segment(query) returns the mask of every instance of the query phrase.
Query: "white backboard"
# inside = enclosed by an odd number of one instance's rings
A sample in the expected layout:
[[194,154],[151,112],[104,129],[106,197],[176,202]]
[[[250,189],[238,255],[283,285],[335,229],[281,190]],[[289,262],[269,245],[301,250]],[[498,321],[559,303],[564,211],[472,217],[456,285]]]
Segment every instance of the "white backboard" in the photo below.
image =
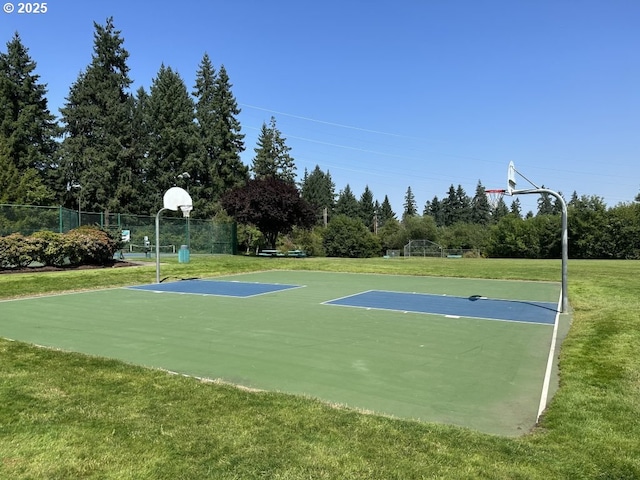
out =
[[169,209],[175,211],[179,210],[180,206],[192,206],[193,204],[192,200],[188,192],[183,189],[179,187],[172,187],[165,192],[163,199],[163,204],[164,208]]
[[513,161],[512,161],[510,162],[509,163],[508,169],[507,184],[507,192],[505,192],[509,195],[512,195],[514,190],[516,189],[516,171],[515,166]]

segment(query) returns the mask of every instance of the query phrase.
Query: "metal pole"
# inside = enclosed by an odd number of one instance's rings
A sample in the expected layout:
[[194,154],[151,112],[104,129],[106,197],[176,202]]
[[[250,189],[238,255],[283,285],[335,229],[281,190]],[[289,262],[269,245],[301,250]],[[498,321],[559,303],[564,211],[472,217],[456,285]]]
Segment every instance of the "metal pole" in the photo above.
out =
[[565,314],[568,310],[568,215],[566,203],[560,194],[554,191],[545,188],[540,189],[524,190],[517,190],[512,192],[513,195],[522,194],[531,194],[535,193],[540,194],[548,194],[553,196],[560,202],[562,209],[562,263],[561,312]]
[[160,260],[159,256],[160,240],[160,234],[159,236],[160,228],[159,224],[160,216],[162,211],[166,210],[166,208],[162,208],[157,212],[155,221],[156,241],[156,283],[160,284]]
[[[189,180],[192,176],[187,172],[183,172],[177,176],[177,178],[185,181],[185,184],[187,193],[189,193]],[[190,249],[190,219],[188,216],[186,219],[186,238],[187,248]]]

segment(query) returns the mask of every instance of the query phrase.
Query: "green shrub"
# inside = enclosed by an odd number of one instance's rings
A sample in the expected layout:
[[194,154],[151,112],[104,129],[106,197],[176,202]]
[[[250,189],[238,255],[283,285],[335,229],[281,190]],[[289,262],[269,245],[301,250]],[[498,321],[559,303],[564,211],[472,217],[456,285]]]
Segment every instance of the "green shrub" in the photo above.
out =
[[379,239],[373,235],[361,220],[348,217],[344,214],[333,218],[328,225],[324,235],[323,244],[327,256],[333,257],[366,258],[376,256],[381,254],[381,245]]
[[64,235],[70,265],[104,265],[112,262],[115,253],[119,247],[119,242],[111,236],[106,231],[93,227],[83,226],[70,231]]
[[293,240],[297,248],[304,251],[309,256],[325,256],[325,252],[323,244],[323,240],[325,229],[324,227],[317,226],[310,230],[296,227],[292,232]]
[[69,244],[66,242],[63,234],[46,231],[40,231],[34,233],[31,237],[37,247],[37,251],[34,257],[34,260],[46,266],[53,266],[60,267],[64,265],[69,254]]
[[0,269],[23,268],[31,264],[34,260],[37,254],[38,248],[37,243],[33,241],[30,237],[26,237],[19,233],[15,233],[4,237],[0,237]]
[[25,268],[35,261],[49,266],[62,266],[67,262],[71,265],[105,265],[112,262],[115,252],[120,248],[120,240],[118,235],[90,226],[84,226],[63,234],[46,231],[35,232],[30,238],[17,233],[0,238],[0,269]]

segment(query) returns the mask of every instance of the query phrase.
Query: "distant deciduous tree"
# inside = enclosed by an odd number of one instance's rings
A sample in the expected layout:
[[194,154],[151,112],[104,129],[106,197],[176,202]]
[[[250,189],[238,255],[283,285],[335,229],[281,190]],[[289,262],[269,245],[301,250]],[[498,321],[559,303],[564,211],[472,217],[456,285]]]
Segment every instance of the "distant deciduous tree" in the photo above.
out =
[[268,245],[274,249],[279,234],[290,233],[294,226],[309,228],[315,223],[315,214],[311,206],[301,197],[297,188],[290,182],[275,177],[263,177],[249,180],[244,186],[234,188],[223,194],[220,200],[222,206],[230,216],[240,223],[255,225],[264,236]]
[[323,244],[327,256],[337,257],[358,258],[363,258],[372,257],[380,254],[381,246],[378,238],[370,232],[360,219],[347,217],[346,215],[338,215],[332,219],[328,226],[324,235]]

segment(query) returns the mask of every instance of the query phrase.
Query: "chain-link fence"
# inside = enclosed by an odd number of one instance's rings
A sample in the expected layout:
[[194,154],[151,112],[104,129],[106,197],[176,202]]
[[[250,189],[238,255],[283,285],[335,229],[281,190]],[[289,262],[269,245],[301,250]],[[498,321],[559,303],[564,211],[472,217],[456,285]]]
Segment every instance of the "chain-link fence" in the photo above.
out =
[[[16,233],[26,235],[45,230],[64,233],[81,225],[92,225],[111,230],[128,233],[128,241],[123,251],[144,251],[145,241],[155,244],[155,217],[126,214],[109,214],[71,210],[63,207],[54,207],[0,204],[0,237]],[[179,249],[181,245],[188,245],[191,253],[235,254],[237,250],[237,232],[235,223],[217,223],[212,220],[197,219],[173,216],[172,212],[165,212],[160,219],[160,243],[168,252]]]

